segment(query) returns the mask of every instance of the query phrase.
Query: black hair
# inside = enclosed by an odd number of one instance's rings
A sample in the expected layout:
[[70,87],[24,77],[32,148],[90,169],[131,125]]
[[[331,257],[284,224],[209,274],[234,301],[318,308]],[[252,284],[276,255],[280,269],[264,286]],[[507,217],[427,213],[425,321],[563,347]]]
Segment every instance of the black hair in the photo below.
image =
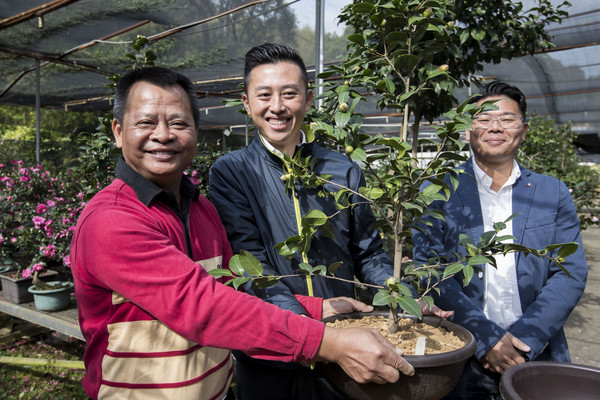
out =
[[296,64],[300,68],[303,79],[306,85],[306,89],[308,90],[308,74],[304,62],[298,52],[298,51],[286,44],[280,44],[266,43],[254,47],[247,52],[245,56],[244,79],[244,84],[246,91],[249,84],[249,76],[252,70],[257,67],[264,64],[275,64],[281,62],[290,62]]
[[199,102],[191,80],[183,74],[167,68],[154,66],[131,70],[117,80],[114,98],[113,111],[114,118],[121,124],[127,107],[128,96],[132,86],[137,82],[144,81],[162,87],[178,85],[184,89],[188,96],[196,127],[198,127],[200,121]]
[[513,100],[518,104],[522,119],[525,120],[527,107],[525,96],[521,90],[514,86],[502,81],[493,81],[484,86],[481,94],[474,97],[470,102],[475,103],[488,98],[502,95],[506,96]]

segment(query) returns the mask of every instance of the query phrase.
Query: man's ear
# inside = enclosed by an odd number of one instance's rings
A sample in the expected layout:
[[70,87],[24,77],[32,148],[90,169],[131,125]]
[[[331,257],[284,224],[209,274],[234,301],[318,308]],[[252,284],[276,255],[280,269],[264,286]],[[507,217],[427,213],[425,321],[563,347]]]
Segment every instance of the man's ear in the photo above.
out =
[[526,136],[528,129],[528,125],[525,121],[523,128],[523,131],[521,135],[521,142],[524,142],[526,140]]
[[308,89],[307,91],[306,98],[305,111],[307,112],[310,108],[312,105],[312,104],[314,97],[314,93],[312,89]]
[[470,141],[470,130],[465,130],[465,139],[466,141]]
[[251,109],[250,111],[249,101],[247,96],[246,93],[243,93],[242,96],[242,101],[245,109],[248,115],[251,115]]
[[112,125],[112,130],[113,134],[117,148],[122,148],[122,131],[121,126],[117,120],[113,118]]

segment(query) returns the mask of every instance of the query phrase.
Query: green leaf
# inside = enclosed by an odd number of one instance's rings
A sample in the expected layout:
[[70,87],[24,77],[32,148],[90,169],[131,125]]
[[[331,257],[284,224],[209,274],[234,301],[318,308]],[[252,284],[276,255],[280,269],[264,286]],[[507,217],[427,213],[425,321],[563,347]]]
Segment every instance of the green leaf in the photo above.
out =
[[405,42],[407,38],[408,37],[406,33],[401,31],[395,31],[390,33],[386,36],[385,41],[389,43],[394,43]]
[[435,184],[431,184],[424,188],[422,192],[425,196],[426,195],[430,196],[438,193],[443,187],[440,185]]
[[358,191],[360,194],[371,200],[375,200],[383,196],[385,193],[383,190],[377,187],[360,187]]
[[226,276],[227,277],[233,277],[234,275],[230,270],[218,268],[216,269],[215,269],[208,271],[208,274],[214,277],[214,278],[218,278]]
[[579,244],[575,242],[571,242],[565,244],[559,249],[557,257],[560,258],[565,258],[577,251]]
[[302,219],[302,226],[321,226],[325,224],[328,220],[327,216],[322,210],[313,209],[308,212]]
[[347,112],[346,112],[336,111],[334,117],[335,122],[338,127],[342,127],[346,126],[348,122],[349,122],[351,117],[351,113]]
[[343,262],[340,261],[332,263],[328,268],[328,271],[330,275],[334,275],[334,274],[339,267],[343,265]]
[[244,274],[244,270],[242,266],[241,265],[240,258],[239,254],[235,254],[230,258],[229,265],[230,270],[236,275],[241,276],[245,275]]
[[372,304],[375,306],[390,306],[394,301],[394,299],[387,290],[380,289],[374,296],[373,299]]
[[239,287],[244,285],[252,278],[248,277],[237,277],[232,280],[233,287],[234,287],[237,291]]
[[356,148],[350,155],[350,158],[354,161],[356,161],[365,162],[367,158],[367,154],[364,150],[360,148]]
[[454,275],[462,271],[464,267],[464,265],[460,263],[453,263],[445,268],[444,271],[443,275],[443,279]]
[[479,239],[478,246],[476,246],[480,248],[487,247],[495,237],[496,233],[495,231],[487,231],[489,232],[484,232],[480,237]]
[[347,37],[347,38],[349,41],[357,44],[361,46],[364,45],[365,41],[365,40],[362,34],[352,34]]
[[262,263],[251,253],[245,250],[241,250],[239,256],[240,265],[247,274],[251,276],[260,276],[263,274],[263,270]]
[[463,286],[468,286],[474,274],[474,269],[472,266],[468,265],[466,266],[465,266],[462,272],[464,277],[463,280]]
[[396,67],[402,70],[407,72],[411,70],[418,64],[419,60],[415,55],[409,54],[404,54],[406,55],[402,55],[397,59],[396,63]]
[[269,276],[265,276],[257,279],[254,279],[251,284],[251,288],[254,289],[262,289],[267,288],[273,286],[277,284],[280,278],[270,275]]
[[478,255],[471,257],[468,261],[468,265],[472,266],[477,265],[485,264],[490,263],[488,264],[492,264],[495,262],[491,258],[480,255]]
[[417,316],[418,318],[422,318],[422,312],[420,306],[416,300],[409,296],[402,296],[394,299],[402,309],[408,313]]
[[308,274],[312,274],[313,272],[313,268],[310,264],[306,263],[300,263],[299,266],[300,269],[308,273]]

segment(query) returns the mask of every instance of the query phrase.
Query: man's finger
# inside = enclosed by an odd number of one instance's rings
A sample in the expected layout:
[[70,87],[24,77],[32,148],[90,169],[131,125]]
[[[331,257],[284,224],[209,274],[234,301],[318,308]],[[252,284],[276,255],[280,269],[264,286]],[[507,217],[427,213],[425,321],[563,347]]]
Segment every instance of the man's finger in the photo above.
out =
[[394,365],[388,364],[389,365],[393,366],[394,368],[398,370],[405,375],[409,376],[413,376],[415,372],[414,368],[406,359],[401,356],[404,352],[400,349],[396,349],[397,353],[399,357],[394,360],[395,364]]

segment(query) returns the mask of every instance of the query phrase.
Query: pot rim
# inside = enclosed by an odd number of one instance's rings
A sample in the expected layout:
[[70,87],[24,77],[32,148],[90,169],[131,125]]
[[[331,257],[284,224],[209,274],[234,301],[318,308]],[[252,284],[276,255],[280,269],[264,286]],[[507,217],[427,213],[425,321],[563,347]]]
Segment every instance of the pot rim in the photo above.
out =
[[575,373],[582,372],[585,374],[587,372],[598,374],[600,377],[600,368],[587,365],[570,363],[571,362],[545,361],[530,361],[525,363],[513,365],[506,370],[502,376],[499,387],[503,397],[507,398],[524,400],[524,398],[519,395],[512,383],[516,374],[525,373],[534,369],[541,369],[545,372],[552,372],[562,370],[566,373],[564,378],[572,378]]
[[68,286],[54,289],[46,290],[38,290],[40,289],[36,287],[38,286],[33,285],[28,288],[28,292],[30,293],[37,294],[49,294],[67,291],[71,290],[74,286],[74,283],[69,281],[50,281],[45,283],[49,284],[47,285],[60,284],[68,284]]

